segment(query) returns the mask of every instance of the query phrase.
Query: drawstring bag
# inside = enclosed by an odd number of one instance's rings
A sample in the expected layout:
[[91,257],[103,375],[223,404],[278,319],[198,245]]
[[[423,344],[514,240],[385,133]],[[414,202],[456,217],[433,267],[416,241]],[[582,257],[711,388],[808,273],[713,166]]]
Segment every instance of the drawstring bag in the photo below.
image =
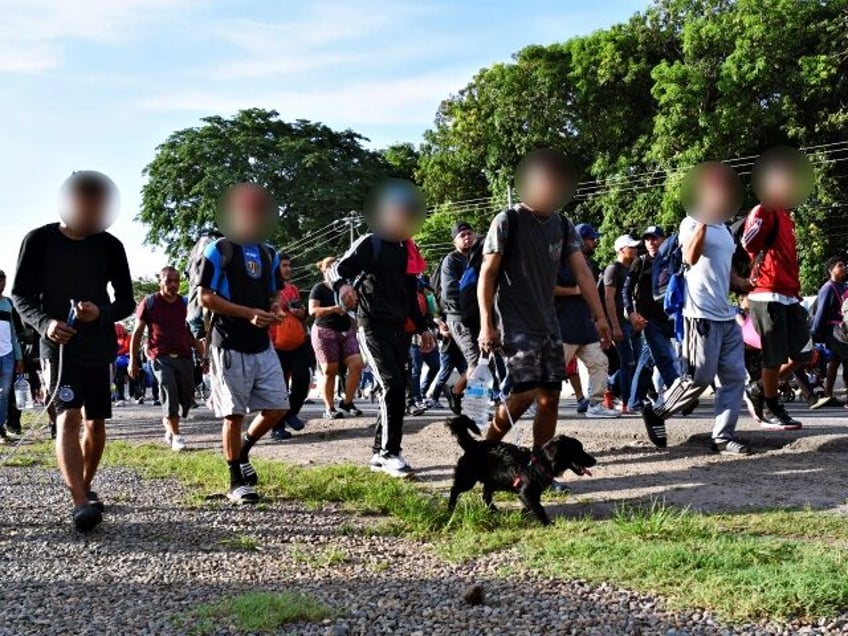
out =
[[285,313],[282,322],[272,327],[272,340],[274,348],[286,352],[294,351],[304,344],[306,337],[306,332],[301,321],[289,313]]

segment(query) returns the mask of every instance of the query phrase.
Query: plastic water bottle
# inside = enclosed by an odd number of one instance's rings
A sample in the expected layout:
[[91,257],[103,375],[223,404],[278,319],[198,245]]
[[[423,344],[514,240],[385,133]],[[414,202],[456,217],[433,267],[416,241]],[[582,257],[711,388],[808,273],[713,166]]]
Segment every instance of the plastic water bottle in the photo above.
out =
[[473,420],[480,431],[481,435],[485,435],[489,422],[489,402],[494,380],[489,368],[489,358],[481,357],[476,367],[470,376],[464,393],[462,405],[463,413]]
[[16,405],[18,409],[23,409],[27,408],[31,393],[30,392],[30,385],[29,383],[23,374],[19,374],[15,383],[14,386]]

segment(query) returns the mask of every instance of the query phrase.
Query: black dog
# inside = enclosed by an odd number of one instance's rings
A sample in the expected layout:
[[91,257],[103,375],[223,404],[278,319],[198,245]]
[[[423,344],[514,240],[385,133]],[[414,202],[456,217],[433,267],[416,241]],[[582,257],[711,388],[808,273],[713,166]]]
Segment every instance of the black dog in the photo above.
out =
[[483,485],[483,498],[490,510],[496,511],[492,498],[495,491],[510,491],[518,494],[527,512],[531,511],[545,526],[551,523],[540,501],[542,493],[550,486],[554,478],[569,469],[579,475],[591,475],[588,469],[596,464],[596,459],[584,451],[582,444],[576,439],[560,435],[553,438],[540,449],[531,450],[503,442],[486,440],[478,441],[471,436],[470,431],[478,432],[477,425],[467,416],[460,416],[449,421],[448,426],[465,452],[459,460],[455,469],[454,482],[450,495],[449,508],[454,509],[459,495],[470,490],[480,481]]

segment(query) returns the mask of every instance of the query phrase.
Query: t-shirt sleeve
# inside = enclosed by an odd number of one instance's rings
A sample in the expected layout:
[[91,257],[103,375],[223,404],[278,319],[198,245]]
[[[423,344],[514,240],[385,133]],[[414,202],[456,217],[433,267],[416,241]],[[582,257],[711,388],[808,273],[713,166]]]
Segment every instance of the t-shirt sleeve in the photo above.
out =
[[324,283],[320,283],[314,286],[311,290],[309,296],[310,301],[314,300],[319,302],[323,304],[324,300],[323,301],[321,286]]
[[681,223],[679,229],[679,241],[681,245],[688,243],[692,238],[698,226],[698,222],[692,217],[685,217]]
[[147,305],[147,297],[144,297],[138,304],[135,311],[135,316],[136,320],[144,323],[149,324],[149,313]]
[[270,293],[273,294],[279,290],[283,290],[286,286],[286,282],[282,277],[280,270],[280,262],[279,255],[273,251],[272,266],[273,275],[270,278],[269,285],[270,283]]
[[199,286],[218,293],[217,285],[221,278],[222,262],[221,257],[221,253],[217,246],[216,241],[206,246],[203,253],[203,257],[200,272]]
[[603,283],[605,287],[618,288],[619,282],[617,272],[618,271],[615,262],[607,267],[604,271],[603,276]]
[[562,257],[565,258],[577,252],[582,251],[582,242],[573,224],[570,219],[565,218],[564,230],[565,234],[564,236]]
[[500,212],[493,220],[491,224],[484,243],[483,254],[503,254],[506,244],[509,224],[508,220],[508,216],[506,212]]

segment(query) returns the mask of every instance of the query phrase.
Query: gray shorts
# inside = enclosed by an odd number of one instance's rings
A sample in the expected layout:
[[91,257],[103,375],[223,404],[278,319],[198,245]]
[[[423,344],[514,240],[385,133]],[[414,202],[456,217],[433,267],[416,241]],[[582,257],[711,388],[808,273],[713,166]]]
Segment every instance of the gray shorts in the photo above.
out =
[[287,410],[289,406],[289,399],[280,362],[269,342],[269,347],[261,353],[249,354],[216,347],[210,347],[211,404],[217,417],[242,416],[250,412],[258,412],[264,410]]
[[565,359],[563,345],[559,337],[550,336],[534,336],[513,333],[503,336],[503,350],[506,356],[507,373],[511,392],[520,393],[539,388],[553,390],[559,389],[566,378]]
[[798,303],[787,305],[777,302],[768,302],[751,300],[749,303],[751,320],[761,339],[762,347],[762,367],[767,369],[777,368],[791,360],[798,363],[806,363],[813,354],[813,344],[810,334],[807,311]]
[[159,384],[163,411],[166,417],[173,418],[187,415],[193,401],[194,391],[194,366],[192,358],[178,357],[174,358],[164,355],[151,360],[152,371]]
[[477,339],[479,334],[474,332],[461,322],[449,318],[447,323],[452,338],[458,347],[466,361],[469,367],[476,367],[480,356],[480,347]]

